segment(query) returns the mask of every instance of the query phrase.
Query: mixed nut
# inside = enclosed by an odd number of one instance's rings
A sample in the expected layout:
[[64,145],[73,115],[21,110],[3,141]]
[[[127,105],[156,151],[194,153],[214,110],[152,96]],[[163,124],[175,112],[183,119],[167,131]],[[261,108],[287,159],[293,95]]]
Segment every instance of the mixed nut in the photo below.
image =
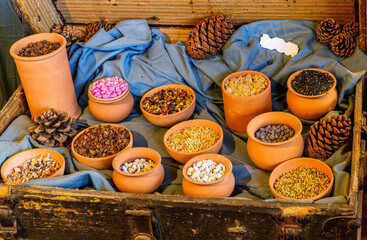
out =
[[226,170],[226,167],[221,163],[219,163],[219,164],[214,161],[210,159],[206,160],[202,160],[195,162],[192,166],[187,169],[187,174],[190,178],[192,180],[196,182],[211,182],[221,178],[225,174]]
[[120,166],[120,170],[125,173],[130,174],[137,174],[147,172],[151,170],[155,167],[155,162],[149,159],[150,160],[148,160],[144,158],[138,158],[131,162],[125,162]]
[[248,74],[244,76],[240,76],[236,78],[233,78],[229,80],[225,83],[225,90],[229,93],[236,96],[253,96],[258,94],[262,92],[267,88],[268,84],[267,80],[261,75],[257,74],[251,75],[252,74]]

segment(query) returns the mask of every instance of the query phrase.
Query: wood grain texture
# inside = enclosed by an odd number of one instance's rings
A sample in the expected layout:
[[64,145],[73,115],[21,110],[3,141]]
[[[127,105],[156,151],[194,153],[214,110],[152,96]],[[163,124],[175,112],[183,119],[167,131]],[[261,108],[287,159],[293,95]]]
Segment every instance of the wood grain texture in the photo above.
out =
[[222,13],[235,15],[238,25],[259,20],[274,19],[299,19],[317,21],[330,17],[335,19],[342,24],[355,19],[355,2],[352,0],[320,0],[316,1],[308,0],[285,0],[281,1],[275,0],[244,0],[225,1],[215,0],[157,0],[153,1],[149,0],[142,1],[124,0],[57,0],[55,3],[57,8],[61,13],[67,23],[86,23],[103,20],[110,22],[116,22],[120,20],[146,18],[149,24],[159,25],[194,26],[203,18],[213,14]]

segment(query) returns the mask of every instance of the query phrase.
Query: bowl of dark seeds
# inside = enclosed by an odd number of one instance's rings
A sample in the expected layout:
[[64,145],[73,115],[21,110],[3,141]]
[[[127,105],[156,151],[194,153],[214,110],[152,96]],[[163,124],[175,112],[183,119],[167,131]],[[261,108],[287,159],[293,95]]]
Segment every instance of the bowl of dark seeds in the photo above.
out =
[[37,179],[53,177],[62,176],[64,173],[65,166],[65,162],[64,157],[60,153],[56,151],[51,149],[41,148],[34,148],[36,149],[31,149],[20,152],[12,156],[5,161],[1,168],[1,175],[5,183],[12,184],[19,184],[33,180]]
[[85,165],[98,169],[107,169],[112,168],[112,161],[115,156],[123,151],[132,147],[133,139],[131,132],[126,128],[120,125],[116,124],[99,124],[85,129],[76,135],[73,140],[71,145],[71,149],[74,156],[78,161]]
[[298,118],[291,114],[283,112],[274,111],[261,114],[252,119],[247,126],[247,132],[249,137],[247,143],[247,151],[252,161],[260,168],[267,171],[271,171],[279,164],[287,160],[301,156],[304,148],[304,142],[301,134],[302,130],[302,124]]
[[144,193],[148,193],[152,192],[158,188],[162,184],[164,177],[164,171],[163,167],[161,163],[161,158],[160,154],[156,151],[152,149],[143,147],[139,147],[126,150],[120,153],[114,157],[112,164],[114,170],[113,173],[113,180],[116,186],[119,190],[123,192]]
[[332,169],[326,164],[319,160],[311,158],[296,158],[287,161],[277,166],[272,172],[269,178],[269,185],[273,195],[275,198],[288,199],[296,199],[317,200],[324,197],[327,197],[330,193],[332,189],[334,179]]
[[287,94],[287,103],[292,113],[301,118],[309,120],[317,120],[322,117],[328,112],[334,109],[336,105],[338,96],[336,88],[337,81],[334,75],[327,71],[322,69],[309,68],[307,69],[300,70],[294,73],[288,78],[287,85],[288,89]]

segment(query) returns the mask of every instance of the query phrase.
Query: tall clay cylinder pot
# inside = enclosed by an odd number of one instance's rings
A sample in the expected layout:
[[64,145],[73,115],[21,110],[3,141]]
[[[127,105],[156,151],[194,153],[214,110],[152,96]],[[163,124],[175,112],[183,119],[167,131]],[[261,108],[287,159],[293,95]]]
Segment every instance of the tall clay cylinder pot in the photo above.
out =
[[[40,33],[23,38],[13,44],[10,49],[10,53],[16,64],[22,84],[32,117],[40,116],[42,112],[43,112],[50,108],[54,108],[59,112],[67,112],[69,116],[76,118],[81,114],[81,109],[77,102],[66,50],[66,39],[61,35],[53,33]],[[40,41],[47,40],[51,42],[59,42],[62,46],[50,53],[45,55],[33,57],[23,57],[18,55],[21,49],[31,43],[39,42]]]
[[[255,71],[245,70],[247,71],[242,71],[233,73],[229,75],[223,80],[222,85],[222,91],[224,108],[225,118],[228,127],[237,132],[246,133],[248,122],[249,124],[250,120],[258,115],[272,110],[271,93],[271,84],[269,78],[265,74]],[[267,88],[262,92],[256,95],[250,96],[238,96],[231,94],[225,90],[226,82],[233,78],[238,78],[238,77],[247,75],[248,74],[253,75],[257,74],[262,76],[267,80],[268,84]]]

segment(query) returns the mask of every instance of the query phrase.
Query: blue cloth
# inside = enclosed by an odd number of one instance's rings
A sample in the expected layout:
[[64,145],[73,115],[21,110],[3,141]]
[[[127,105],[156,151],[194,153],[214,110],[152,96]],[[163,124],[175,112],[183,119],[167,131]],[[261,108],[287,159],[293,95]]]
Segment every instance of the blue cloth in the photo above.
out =
[[[161,154],[166,178],[157,193],[183,195],[181,186],[182,176],[182,165],[170,158],[163,145],[163,135],[168,129],[155,126],[148,122],[141,114],[138,104],[141,96],[153,87],[171,83],[180,83],[188,85],[195,90],[197,97],[197,104],[192,118],[203,118],[218,122],[224,130],[224,142],[220,153],[230,158],[234,166],[233,171],[236,181],[236,187],[232,196],[254,199],[273,199],[268,184],[269,173],[258,169],[249,158],[246,148],[247,136],[229,130],[224,119],[220,85],[224,77],[233,72],[247,69],[259,71],[266,74],[271,79],[273,110],[287,111],[285,96],[287,78],[294,72],[300,69],[313,67],[328,70],[337,77],[339,98],[336,111],[345,112],[350,105],[355,85],[367,70],[367,56],[359,49],[348,59],[343,59],[334,55],[329,48],[316,41],[315,34],[317,23],[308,21],[289,20],[261,21],[245,25],[238,29],[226,43],[221,54],[204,60],[194,60],[186,54],[185,43],[181,41],[174,44],[165,44],[164,34],[157,30],[150,30],[145,20],[129,20],[120,22],[109,33],[102,29],[86,43],[73,44],[70,53],[70,65],[74,81],[75,89],[79,104],[86,108],[79,120],[90,126],[101,123],[91,115],[87,106],[87,88],[93,80],[114,75],[122,77],[129,83],[135,102],[134,111],[121,123],[134,133],[133,147],[142,146],[153,148]],[[59,148],[66,158],[69,165],[65,177],[32,181],[26,184],[58,186],[68,188],[93,188],[99,190],[114,190],[111,180],[111,170],[99,171],[78,163],[66,148]],[[331,196],[321,201],[345,203],[349,185],[349,173],[346,171],[351,159],[350,146],[345,145],[326,161],[333,169],[335,177],[335,186]],[[31,123],[24,115],[13,122],[0,139],[0,147],[7,150],[7,144],[11,145],[12,150],[0,156],[0,162],[18,151],[39,146],[27,134],[24,126]],[[259,37],[264,33],[272,37],[278,37],[297,44],[301,50],[292,58],[274,50],[263,49],[259,44]],[[313,121],[303,121],[306,126]]]

